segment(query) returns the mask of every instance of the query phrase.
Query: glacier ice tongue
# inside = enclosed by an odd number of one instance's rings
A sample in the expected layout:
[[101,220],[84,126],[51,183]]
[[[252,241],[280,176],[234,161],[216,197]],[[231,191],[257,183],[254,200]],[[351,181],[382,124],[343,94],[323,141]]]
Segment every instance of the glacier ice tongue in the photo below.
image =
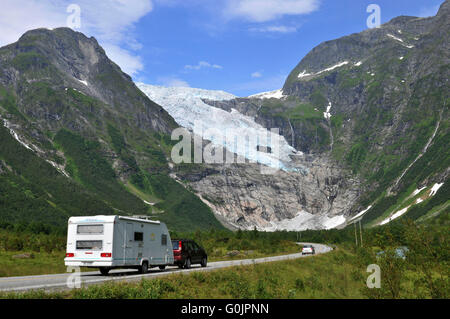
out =
[[[287,143],[284,137],[268,130],[261,125],[256,123],[254,119],[233,109],[229,112],[219,108],[204,103],[202,99],[214,101],[230,100],[237,97],[223,91],[215,91],[184,87],[167,87],[136,83],[137,87],[152,100],[160,105],[174,118],[177,123],[216,145],[223,146],[229,151],[252,161],[266,165],[270,167],[287,171],[295,171],[299,170],[289,165],[292,161],[289,155],[299,155],[297,151]],[[249,151],[247,146],[239,143],[227,143],[226,134],[232,134],[233,136],[244,137],[266,136],[267,138],[258,139],[257,145],[263,147],[272,147],[278,143],[279,152],[269,153]]]

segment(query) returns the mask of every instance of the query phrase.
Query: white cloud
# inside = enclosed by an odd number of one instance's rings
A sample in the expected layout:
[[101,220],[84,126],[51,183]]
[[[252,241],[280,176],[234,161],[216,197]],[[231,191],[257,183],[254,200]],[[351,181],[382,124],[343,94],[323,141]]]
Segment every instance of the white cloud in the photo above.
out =
[[130,75],[135,75],[145,67],[140,57],[134,55],[128,51],[123,49],[116,45],[109,44],[105,44],[103,47],[108,57],[117,64],[119,65],[124,72]]
[[201,61],[196,65],[186,65],[185,64],[184,69],[189,70],[199,70],[203,68],[209,68],[218,69],[222,69],[223,67],[219,65],[210,63],[205,61]]
[[285,15],[297,15],[308,14],[315,11],[319,8],[319,0],[228,0],[225,10],[225,16],[229,18],[243,18],[255,22],[264,22],[274,20],[280,18]]
[[281,25],[277,26],[273,25],[275,26],[270,26],[258,27],[250,28],[249,30],[253,32],[257,32],[268,33],[266,32],[275,33],[290,33],[295,32],[297,31],[297,27],[287,26]]
[[105,49],[109,57],[121,67],[124,72],[134,75],[144,68],[140,57],[134,51],[139,50],[142,46],[133,35],[133,29],[136,22],[151,11],[153,7],[151,0],[105,0],[101,1],[81,0],[74,1],[70,0],[61,1],[45,0],[2,0],[2,9],[0,13],[0,46],[15,42],[26,31],[42,27],[52,28],[59,27],[66,27],[67,18],[71,13],[66,12],[67,7],[73,2],[81,8],[81,27],[78,31],[82,32],[88,36],[94,36]]
[[133,25],[145,15],[152,11],[153,7],[151,0],[105,0],[101,1],[81,0],[76,0],[81,9],[81,14],[82,28],[96,35],[105,41],[115,43],[125,41],[129,41],[130,36],[134,38],[132,33]]
[[157,80],[158,84],[168,87],[190,87],[190,85],[185,81],[176,77],[171,76],[168,76],[164,77],[158,77]]
[[43,1],[21,0],[2,0],[0,14],[0,46],[3,46],[13,42],[17,41],[22,34],[31,29],[41,28],[42,27],[53,28],[61,26],[65,26],[67,15],[66,11],[66,6],[57,6],[48,4]]
[[262,77],[262,73],[260,72],[253,72],[251,75],[252,78],[258,78]]

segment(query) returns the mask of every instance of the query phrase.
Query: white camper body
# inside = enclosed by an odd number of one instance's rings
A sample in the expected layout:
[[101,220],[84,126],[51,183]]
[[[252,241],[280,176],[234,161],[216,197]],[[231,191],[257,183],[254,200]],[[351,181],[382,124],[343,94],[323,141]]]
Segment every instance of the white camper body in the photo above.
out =
[[146,273],[148,268],[158,266],[162,269],[167,265],[173,264],[174,260],[170,236],[166,225],[162,222],[143,219],[119,216],[101,216],[71,217],[68,222],[67,247],[66,251],[65,266],[72,266],[99,268],[103,274],[107,274],[110,269],[117,268],[137,268]]

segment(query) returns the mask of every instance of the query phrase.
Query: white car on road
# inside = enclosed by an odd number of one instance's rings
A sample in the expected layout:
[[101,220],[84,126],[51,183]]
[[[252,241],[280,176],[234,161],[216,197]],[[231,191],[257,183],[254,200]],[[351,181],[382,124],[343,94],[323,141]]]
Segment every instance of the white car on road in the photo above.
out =
[[302,255],[309,254],[314,255],[315,253],[315,251],[314,246],[310,245],[304,245],[302,249]]

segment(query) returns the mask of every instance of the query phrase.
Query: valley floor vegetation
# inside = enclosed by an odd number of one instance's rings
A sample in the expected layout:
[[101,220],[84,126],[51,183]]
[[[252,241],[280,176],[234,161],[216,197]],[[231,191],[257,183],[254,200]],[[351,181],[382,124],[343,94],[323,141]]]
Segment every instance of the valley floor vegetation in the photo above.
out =
[[[22,293],[1,293],[0,298],[72,298],[79,299],[101,298],[297,298],[414,298],[450,298],[449,269],[448,214],[442,214],[434,223],[418,225],[410,220],[398,221],[383,227],[363,230],[364,245],[355,245],[354,228],[350,226],[342,230],[306,231],[299,233],[288,232],[266,233],[251,231],[231,233],[219,231],[199,232],[190,235],[208,250],[221,249],[241,251],[266,247],[262,252],[267,254],[276,253],[285,241],[295,242],[299,236],[301,241],[326,243],[336,248],[332,252],[317,256],[286,261],[235,267],[207,272],[196,272],[188,274],[172,274],[156,279],[144,279],[138,283],[109,283],[68,291],[56,292],[33,291]],[[369,289],[366,284],[368,276],[367,266],[375,263],[381,268],[381,288]],[[404,258],[396,253],[397,247],[408,247]]]

